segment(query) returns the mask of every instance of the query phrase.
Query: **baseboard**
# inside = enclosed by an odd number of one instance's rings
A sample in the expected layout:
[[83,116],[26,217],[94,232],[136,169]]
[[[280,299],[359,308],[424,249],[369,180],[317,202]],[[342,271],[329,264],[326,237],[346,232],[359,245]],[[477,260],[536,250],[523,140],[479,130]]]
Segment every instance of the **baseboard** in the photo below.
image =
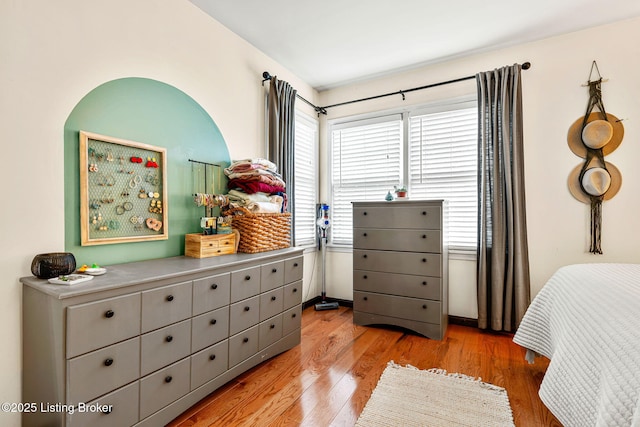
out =
[[[340,299],[334,298],[327,298],[328,303],[329,302],[338,302],[339,306],[353,308],[353,301],[349,300]],[[319,296],[317,296],[303,303],[302,304],[302,308],[303,310],[309,307],[315,306],[315,304],[322,302],[322,298]]]
[[[448,322],[451,324],[476,328],[478,327],[478,323],[477,319],[469,318],[458,316],[454,316],[448,315]],[[339,306],[353,308],[353,300],[348,300],[332,298],[327,298],[327,301],[332,302],[338,302]],[[320,296],[317,296],[301,304],[303,309],[314,306],[316,303],[320,303],[322,300]]]

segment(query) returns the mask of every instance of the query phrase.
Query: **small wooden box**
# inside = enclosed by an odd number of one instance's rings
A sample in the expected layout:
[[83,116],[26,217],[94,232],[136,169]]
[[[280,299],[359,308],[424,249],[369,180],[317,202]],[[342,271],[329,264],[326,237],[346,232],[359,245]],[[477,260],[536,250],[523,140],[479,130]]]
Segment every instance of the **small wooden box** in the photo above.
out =
[[228,254],[232,254],[236,253],[236,234],[225,234],[205,235],[197,233],[185,235],[185,256],[197,258],[203,258]]

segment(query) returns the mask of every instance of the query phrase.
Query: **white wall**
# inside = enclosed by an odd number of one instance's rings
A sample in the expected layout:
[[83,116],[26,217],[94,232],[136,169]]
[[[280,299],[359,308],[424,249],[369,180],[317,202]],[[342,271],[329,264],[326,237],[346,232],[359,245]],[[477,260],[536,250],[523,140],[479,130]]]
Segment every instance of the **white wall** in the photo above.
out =
[[[320,105],[326,105],[463,77],[503,66],[530,61],[533,66],[522,74],[523,92],[526,191],[532,296],[536,294],[554,271],[561,266],[574,263],[607,262],[640,262],[640,222],[636,219],[640,207],[640,169],[637,162],[640,157],[640,80],[637,75],[640,68],[640,18],[609,25],[422,68],[370,81],[320,92]],[[581,86],[587,82],[592,60],[597,60],[602,77],[609,80],[602,84],[603,99],[606,111],[624,120],[625,136],[619,148],[605,158],[620,169],[624,183],[616,197],[603,204],[602,256],[588,253],[589,230],[589,208],[572,197],[567,188],[567,176],[582,161],[567,148],[566,136],[570,125],[585,113],[588,97],[588,88]],[[475,80],[463,82],[406,94],[406,102],[397,96],[329,109],[328,119],[428,102],[452,96],[475,93]],[[477,319],[474,261],[452,260],[450,264],[450,314]],[[351,269],[351,253],[332,252],[327,264],[333,273],[327,283],[329,296],[350,299],[352,294],[352,276],[339,273]],[[326,167],[326,135],[322,134],[323,163]],[[329,201],[326,184],[322,191],[323,201]]]
[[[310,87],[291,73],[213,20],[188,1],[140,0],[115,0],[100,2],[77,0],[41,1],[3,0],[0,5],[0,123],[2,208],[0,212],[0,235],[2,239],[1,267],[3,295],[0,304],[1,343],[0,362],[0,402],[21,402],[21,285],[18,278],[31,275],[30,264],[35,254],[64,250],[63,127],[68,115],[83,96],[102,83],[124,77],[142,77],[155,79],[174,86],[188,94],[206,110],[221,130],[233,159],[264,155],[264,100],[260,80],[264,70],[289,82],[307,99],[313,101],[317,95]],[[19,425],[19,414],[0,413],[0,426]]]

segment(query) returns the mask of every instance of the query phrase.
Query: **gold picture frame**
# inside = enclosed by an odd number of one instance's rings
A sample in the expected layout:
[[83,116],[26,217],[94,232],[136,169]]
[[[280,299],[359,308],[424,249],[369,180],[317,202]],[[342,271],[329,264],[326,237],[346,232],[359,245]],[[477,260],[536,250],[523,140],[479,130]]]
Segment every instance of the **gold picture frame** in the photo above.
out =
[[167,165],[167,156],[165,148],[84,131],[80,131],[80,196],[81,246],[160,240],[168,240]]

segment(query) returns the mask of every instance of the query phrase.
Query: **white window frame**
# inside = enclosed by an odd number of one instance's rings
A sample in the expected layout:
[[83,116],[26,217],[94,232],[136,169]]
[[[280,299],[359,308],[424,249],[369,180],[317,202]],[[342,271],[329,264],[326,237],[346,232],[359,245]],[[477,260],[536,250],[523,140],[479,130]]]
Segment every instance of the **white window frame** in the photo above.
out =
[[[403,138],[401,150],[402,162],[401,166],[402,170],[401,175],[403,180],[399,184],[410,185],[409,154],[409,121],[410,117],[427,113],[447,110],[446,106],[456,106],[451,109],[465,108],[461,105],[474,105],[477,101],[476,95],[474,94],[439,101],[431,103],[396,109],[391,109],[368,114],[356,115],[328,121],[327,124],[326,140],[329,166],[327,176],[325,182],[330,192],[333,187],[332,177],[333,175],[333,159],[332,132],[334,128],[347,126],[351,123],[366,120],[383,120],[388,116],[400,114],[403,119]],[[465,259],[475,259],[476,247],[471,247],[457,248],[450,252],[450,258]],[[352,245],[336,244],[330,240],[329,247],[333,250],[350,249]],[[330,193],[331,203],[333,202],[333,195]],[[409,187],[409,194],[411,197],[411,190]]]

